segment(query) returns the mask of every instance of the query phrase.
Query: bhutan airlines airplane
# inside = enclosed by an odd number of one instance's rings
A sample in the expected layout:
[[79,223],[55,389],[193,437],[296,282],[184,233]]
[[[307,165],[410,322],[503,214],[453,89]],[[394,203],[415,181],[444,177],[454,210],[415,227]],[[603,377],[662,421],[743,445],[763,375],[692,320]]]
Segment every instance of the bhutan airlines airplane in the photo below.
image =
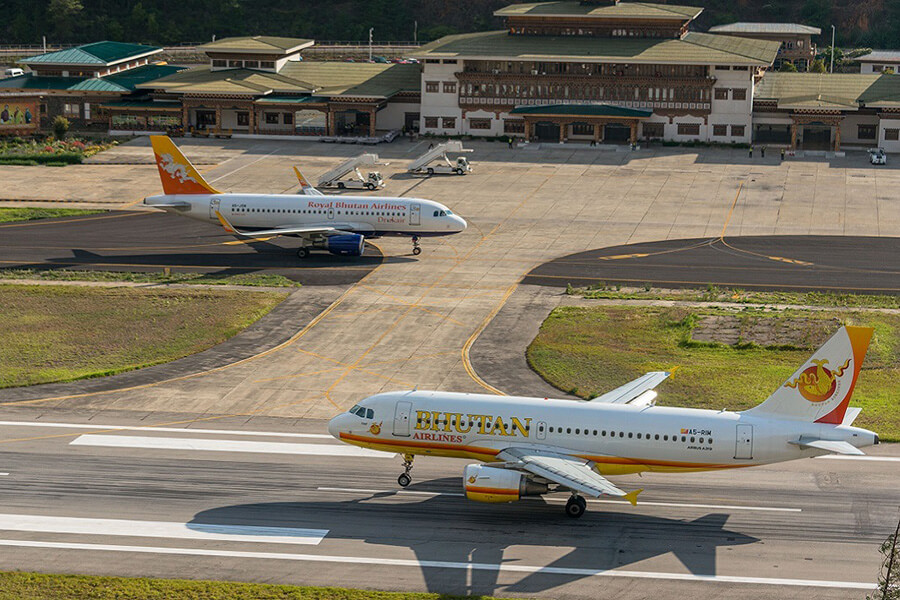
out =
[[311,186],[295,167],[295,172],[301,184],[300,194],[272,194],[220,193],[207,182],[167,136],[151,136],[151,142],[163,187],[164,194],[143,199],[145,204],[202,221],[221,224],[227,233],[246,238],[266,238],[283,235],[297,237],[302,241],[296,253],[301,258],[307,258],[311,248],[319,248],[338,255],[358,256],[363,253],[365,238],[395,235],[412,237],[414,255],[420,254],[419,237],[452,235],[466,229],[466,221],[438,202],[418,198],[326,196]]
[[620,496],[635,504],[640,489],[625,493],[603,476],[644,472],[684,472],[740,468],[832,453],[861,455],[859,448],[879,443],[877,434],[851,425],[861,409],[848,406],[874,329],[844,326],[766,400],[750,410],[736,412],[655,406],[655,387],[672,373],[653,371],[600,397],[587,402],[414,390],[373,395],[329,422],[329,432],[339,440],[359,446],[403,454],[405,468],[397,483],[407,487],[414,454],[474,459],[491,465],[471,464],[464,468],[463,483],[467,498],[483,502],[508,502],[556,491],[570,491],[565,513],[579,518],[587,508],[583,496]]

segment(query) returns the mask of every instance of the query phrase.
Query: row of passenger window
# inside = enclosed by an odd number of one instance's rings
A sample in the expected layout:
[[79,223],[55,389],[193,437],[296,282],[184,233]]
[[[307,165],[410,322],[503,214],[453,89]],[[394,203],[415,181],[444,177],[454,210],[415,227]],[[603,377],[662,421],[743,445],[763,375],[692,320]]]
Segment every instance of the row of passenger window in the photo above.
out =
[[[255,208],[235,207],[231,210],[235,213],[258,213],[299,214],[327,214],[327,210],[299,209],[283,209]],[[405,217],[407,213],[396,212],[374,211],[343,211],[337,210],[336,214],[356,215],[367,216],[400,216]]]
[[[596,436],[613,438],[617,437],[622,438],[637,439],[670,441],[675,442],[679,441],[679,436],[677,435],[641,433],[618,431],[595,430],[575,428],[574,433],[576,435]],[[701,443],[712,444],[712,438],[709,438],[680,435],[680,442]],[[563,428],[550,426],[549,433],[564,433]],[[573,434],[572,428],[565,428],[565,434]]]

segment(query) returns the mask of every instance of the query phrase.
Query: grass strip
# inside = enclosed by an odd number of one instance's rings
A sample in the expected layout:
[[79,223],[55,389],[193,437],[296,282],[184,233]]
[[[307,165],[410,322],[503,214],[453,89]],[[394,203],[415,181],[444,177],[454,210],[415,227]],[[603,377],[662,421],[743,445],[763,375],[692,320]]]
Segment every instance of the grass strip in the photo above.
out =
[[[150,600],[460,600],[464,597],[426,593],[385,592],[329,587],[317,587],[194,580],[134,578],[76,575],[62,575],[14,572],[0,573],[0,600],[129,600],[133,599]],[[495,600],[486,596],[469,596],[465,598],[477,600]]]
[[266,314],[288,295],[280,292],[261,292],[249,294],[240,290],[192,289],[154,289],[123,287],[103,287],[0,284],[0,388],[67,381],[114,374],[170,361],[199,352],[230,338]]
[[107,211],[101,210],[55,208],[5,207],[0,209],[0,223],[26,221],[49,218],[91,215],[105,212]]
[[770,346],[742,343],[731,345],[693,341],[692,334],[700,316],[707,315],[739,315],[756,319],[782,319],[791,327],[833,330],[836,322],[874,327],[876,332],[867,354],[851,404],[864,408],[855,425],[875,430],[884,441],[900,442],[900,315],[868,311],[763,311],[750,308],[740,311],[700,307],[560,307],[551,312],[526,352],[529,365],[551,385],[583,398],[593,398],[649,371],[678,369],[677,373],[658,388],[660,405],[713,409],[743,410],[759,404],[809,358],[815,348],[780,344]]
[[0,283],[4,280],[24,280],[104,282],[121,282],[159,284],[192,284],[215,285],[234,285],[256,287],[301,287],[301,284],[282,275],[252,272],[248,273],[219,274],[146,272],[129,272],[31,268],[29,269],[0,269]]

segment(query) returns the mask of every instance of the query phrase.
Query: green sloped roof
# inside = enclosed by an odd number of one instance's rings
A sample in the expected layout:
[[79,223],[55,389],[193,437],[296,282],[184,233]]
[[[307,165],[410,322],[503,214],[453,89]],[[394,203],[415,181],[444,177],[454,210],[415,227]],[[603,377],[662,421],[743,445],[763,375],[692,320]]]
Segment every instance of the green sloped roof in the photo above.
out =
[[282,69],[282,73],[315,83],[317,96],[347,96],[387,98],[403,91],[420,91],[421,83],[419,64],[350,63],[315,61],[290,62]]
[[30,57],[21,60],[20,63],[29,64],[93,65],[107,65],[150,53],[162,51],[159,47],[108,41],[103,41],[77,47]]
[[617,62],[711,64],[740,64],[766,66],[775,61],[780,42],[690,32],[681,39],[621,38],[608,38],[569,36],[534,36],[510,35],[504,30],[447,36],[424,46],[412,55],[421,58],[513,58],[523,60],[579,60],[597,62]]
[[754,92],[754,99],[759,100],[777,101],[779,108],[794,109],[818,109],[855,110],[862,105],[873,107],[887,106],[896,106],[900,101],[900,78],[894,75],[872,74],[835,74],[770,72],[766,74]]
[[574,16],[613,19],[666,19],[687,20],[696,18],[704,9],[696,7],[662,4],[631,2],[623,2],[613,5],[600,6],[570,1],[517,4],[511,5],[498,10],[494,14],[501,17],[522,16]]
[[180,72],[136,87],[160,89],[175,93],[228,94],[264,95],[274,93],[314,93],[320,96],[357,96],[387,98],[401,91],[420,91],[419,66],[414,64],[350,63],[313,61],[290,61],[278,74],[248,69],[235,69],[211,70],[209,66],[203,66]]
[[128,93],[134,90],[137,84],[153,80],[182,70],[185,68],[169,65],[147,65],[113,75],[100,78],[82,78],[37,76],[29,74],[8,79],[0,80],[0,89],[70,90],[75,91],[110,92]]
[[527,106],[519,106],[510,111],[510,114],[549,115],[569,115],[592,116],[627,117],[647,118],[653,115],[651,110],[634,109],[604,104],[557,104],[553,105]]
[[0,89],[8,90],[12,89],[33,90],[65,90],[78,83],[85,80],[85,78],[68,78],[58,77],[36,76],[29,74],[19,76],[5,79],[0,79]]
[[218,40],[199,46],[203,51],[224,52],[234,52],[271,53],[282,54],[292,49],[310,46],[315,42],[309,39],[266,36],[247,36],[243,37],[231,37]]
[[748,22],[736,22],[736,23],[714,26],[709,29],[710,33],[751,34],[776,35],[818,35],[822,32],[820,28],[793,23],[770,23]]

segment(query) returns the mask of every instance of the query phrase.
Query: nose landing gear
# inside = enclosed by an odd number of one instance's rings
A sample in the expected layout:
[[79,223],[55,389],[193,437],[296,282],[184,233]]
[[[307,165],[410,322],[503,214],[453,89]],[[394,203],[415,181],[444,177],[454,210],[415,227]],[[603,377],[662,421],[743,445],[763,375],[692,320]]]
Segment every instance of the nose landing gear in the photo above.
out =
[[404,472],[398,478],[398,484],[402,487],[407,487],[411,482],[410,472],[413,466],[414,455],[410,454],[403,454],[403,460]]
[[578,518],[582,516],[586,509],[586,500],[580,496],[573,494],[569,499],[564,510],[568,516],[572,518]]
[[412,249],[413,256],[414,255],[418,255],[421,253],[421,249],[419,243],[419,237],[417,236],[412,236],[413,251]]

